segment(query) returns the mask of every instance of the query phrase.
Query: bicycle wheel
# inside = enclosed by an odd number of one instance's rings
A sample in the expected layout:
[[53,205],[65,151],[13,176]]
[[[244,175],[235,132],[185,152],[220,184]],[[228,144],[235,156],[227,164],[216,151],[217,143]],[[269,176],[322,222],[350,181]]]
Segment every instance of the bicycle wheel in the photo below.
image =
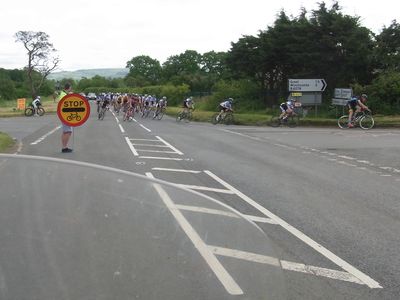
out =
[[224,123],[227,125],[230,125],[234,123],[234,119],[233,114],[230,113],[226,115],[224,119]]
[[185,114],[184,118],[186,123],[190,122],[192,119],[192,112],[190,111],[186,113]]
[[39,116],[43,116],[45,113],[45,111],[43,107],[39,107],[37,110],[37,112]]
[[161,110],[157,116],[157,119],[160,120],[161,120],[164,114],[164,110]]
[[179,112],[176,118],[176,121],[179,122],[182,120],[184,112],[180,112],[180,114]]
[[365,130],[371,129],[374,125],[374,118],[373,120],[372,116],[367,115],[363,117],[362,117],[359,123],[360,127]]
[[220,113],[215,113],[211,118],[211,123],[215,125],[219,123],[220,119],[217,119],[217,118],[219,114]]
[[76,121],[79,121],[77,122],[81,121],[81,118],[78,114],[76,117]]
[[279,117],[280,116],[273,116],[270,121],[270,126],[275,127],[279,127],[281,123],[281,121]]
[[25,116],[32,116],[34,112],[34,111],[31,107],[27,107],[24,112]]
[[297,126],[299,121],[299,117],[297,116],[290,116],[288,119],[287,126],[288,124],[288,127],[292,128]]
[[67,121],[72,121],[72,117],[70,116],[68,116],[67,119]]
[[342,129],[347,129],[348,127],[348,116],[346,115],[341,116],[338,120],[338,127]]

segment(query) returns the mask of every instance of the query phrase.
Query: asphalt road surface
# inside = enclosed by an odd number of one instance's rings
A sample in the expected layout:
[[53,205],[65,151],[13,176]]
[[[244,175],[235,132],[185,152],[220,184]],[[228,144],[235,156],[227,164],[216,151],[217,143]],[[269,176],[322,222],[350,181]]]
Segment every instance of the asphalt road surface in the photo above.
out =
[[[108,112],[103,122],[98,120],[92,108],[92,116],[83,126],[76,128],[70,146],[75,150],[71,153],[61,153],[59,121],[55,115],[38,118],[0,119],[0,128],[20,140],[19,154],[35,155],[86,162],[129,171],[167,181],[212,197],[244,214],[265,232],[273,249],[273,254],[262,253],[250,244],[245,249],[221,248],[212,250],[230,271],[230,266],[238,261],[258,274],[272,270],[266,260],[272,256],[280,261],[285,292],[287,299],[400,299],[400,131],[374,129],[369,131],[328,128],[279,128],[232,126],[177,122],[172,118],[165,117],[161,120],[144,119],[136,115],[132,122],[123,122],[121,117]],[[243,291],[244,297],[251,295],[255,285],[243,284],[245,275],[233,272],[232,276]],[[177,210],[201,214],[212,214],[200,206],[181,205]],[[240,237],[240,233],[233,229],[223,242]],[[215,232],[224,230],[215,226]],[[221,293],[229,293],[221,287]]]

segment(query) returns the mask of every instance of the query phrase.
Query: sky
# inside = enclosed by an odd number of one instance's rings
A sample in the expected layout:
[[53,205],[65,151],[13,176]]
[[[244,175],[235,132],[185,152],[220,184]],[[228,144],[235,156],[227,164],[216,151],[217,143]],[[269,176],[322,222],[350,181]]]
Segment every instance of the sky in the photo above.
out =
[[[58,71],[71,71],[81,69],[106,68],[124,68],[129,60],[138,55],[147,55],[163,63],[169,56],[182,54],[185,50],[195,50],[202,54],[209,51],[229,51],[232,42],[236,42],[244,35],[257,35],[260,30],[264,30],[274,22],[278,13],[283,9],[289,15],[298,16],[302,6],[308,11],[317,9],[319,0],[284,0],[278,1],[256,0],[84,0],[55,1],[51,0],[4,0],[1,6],[0,15],[0,68],[11,69],[22,69],[27,63],[27,55],[22,43],[16,43],[14,35],[19,31],[42,31],[48,34],[61,60]],[[376,33],[380,32],[384,26],[389,26],[394,18],[400,23],[400,0],[390,0],[370,1],[364,0],[340,0],[339,4],[345,14],[360,17],[361,24]],[[327,7],[331,7],[332,1],[326,0]]]

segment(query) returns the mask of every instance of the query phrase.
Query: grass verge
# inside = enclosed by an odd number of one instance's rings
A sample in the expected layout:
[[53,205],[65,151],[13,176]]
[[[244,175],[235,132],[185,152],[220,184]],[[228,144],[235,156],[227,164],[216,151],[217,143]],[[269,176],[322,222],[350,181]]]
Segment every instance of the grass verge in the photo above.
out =
[[10,149],[14,146],[15,142],[11,137],[6,134],[2,132],[0,132],[0,153],[3,153]]
[[[24,114],[24,110],[18,110],[16,109],[17,105],[17,101],[11,101],[13,100],[9,101],[1,101],[0,104],[0,117],[4,117],[23,116]],[[41,101],[46,113],[55,113],[57,110],[57,105],[58,103],[54,101],[52,97],[42,97]],[[27,107],[30,103],[29,100],[27,98],[26,105]]]

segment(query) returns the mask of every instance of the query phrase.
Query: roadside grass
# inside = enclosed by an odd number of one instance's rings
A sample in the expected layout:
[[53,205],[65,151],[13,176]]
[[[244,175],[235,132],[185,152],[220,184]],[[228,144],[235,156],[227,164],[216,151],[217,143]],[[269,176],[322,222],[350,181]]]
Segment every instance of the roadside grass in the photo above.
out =
[[15,142],[11,137],[6,134],[2,132],[0,132],[0,153],[6,152],[9,149],[15,144]]
[[[17,101],[15,100],[5,101],[7,100],[4,100],[0,101],[0,117],[4,117],[23,116],[24,114],[24,110],[17,110]],[[46,113],[55,113],[57,109],[57,102],[54,102],[53,98],[50,96],[48,97],[41,97],[41,101]],[[30,104],[30,100],[28,98],[26,101],[26,107]]]
[[[260,112],[256,112],[252,113],[235,113],[234,116],[236,125],[268,126],[271,118],[271,114]],[[300,126],[314,126],[337,127],[337,118],[321,117],[309,116],[311,117],[300,118]],[[400,115],[390,116],[376,115],[374,116],[375,122],[375,127],[400,127]],[[193,113],[193,121],[206,122],[211,122],[211,118],[217,111],[205,111],[197,109]],[[175,118],[180,111],[182,111],[182,107],[167,107],[167,115]]]

